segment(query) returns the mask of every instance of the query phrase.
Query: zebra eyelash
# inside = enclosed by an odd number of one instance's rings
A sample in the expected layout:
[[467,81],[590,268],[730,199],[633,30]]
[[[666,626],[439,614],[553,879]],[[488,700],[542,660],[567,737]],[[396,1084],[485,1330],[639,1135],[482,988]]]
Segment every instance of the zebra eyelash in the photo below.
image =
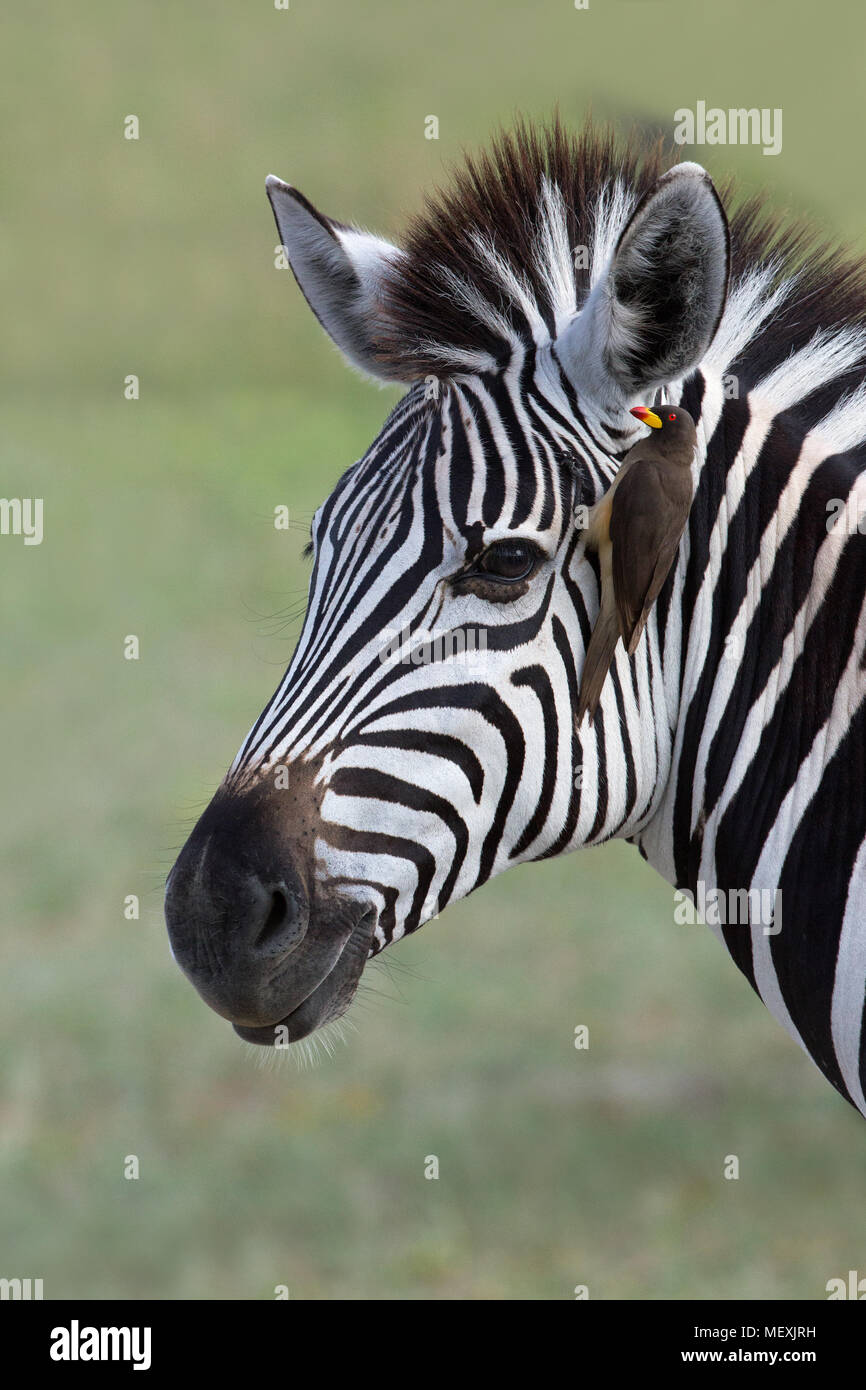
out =
[[311,558],[314,553],[314,544],[312,538],[304,547],[302,554],[305,559]]

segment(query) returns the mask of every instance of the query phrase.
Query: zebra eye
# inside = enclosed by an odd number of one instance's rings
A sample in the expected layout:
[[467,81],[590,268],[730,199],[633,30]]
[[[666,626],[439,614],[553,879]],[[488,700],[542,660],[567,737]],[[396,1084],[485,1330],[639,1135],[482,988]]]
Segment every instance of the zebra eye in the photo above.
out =
[[477,560],[477,570],[491,577],[511,582],[518,581],[529,576],[535,567],[538,554],[536,549],[531,543],[521,540],[506,540],[492,544]]

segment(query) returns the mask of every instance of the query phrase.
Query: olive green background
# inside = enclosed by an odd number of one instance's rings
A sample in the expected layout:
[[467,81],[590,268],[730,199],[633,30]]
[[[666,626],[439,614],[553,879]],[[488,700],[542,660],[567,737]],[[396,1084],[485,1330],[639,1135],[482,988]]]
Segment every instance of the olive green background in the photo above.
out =
[[[784,149],[777,159],[747,147],[693,150],[717,176],[730,171],[863,250],[862,105],[866,33],[859,4],[702,4],[623,0],[421,3],[292,0],[287,13],[265,0],[66,4],[50,0],[3,17],[0,81],[2,129],[0,494],[44,497],[44,544],[0,536],[2,627],[2,972],[0,987],[0,1277],[43,1277],[46,1297],[271,1299],[280,1283],[297,1299],[567,1299],[584,1283],[593,1299],[824,1298],[827,1279],[866,1268],[866,1128],[765,1011],[706,928],[674,925],[671,890],[624,844],[510,872],[390,952],[366,974],[347,1044],[311,1069],[264,1059],[203,1006],[170,960],[161,911],[163,875],[290,657],[309,568],[300,553],[312,510],[371,440],[395,396],[355,377],[323,337],[287,271],[277,271],[265,173],[292,180],[325,211],[393,236],[446,165],[514,114],[613,117],[623,129],[646,117],[670,131],[674,109],[695,104],[783,108]],[[276,533],[272,508],[288,504],[298,527]],[[141,660],[123,660],[123,637],[137,634]],[[140,400],[124,400],[124,377],[139,375]],[[124,919],[126,895],[140,895],[140,920]],[[123,139],[128,114],[140,118],[140,140]],[[739,1156],[739,1180],[723,1178],[726,1155]],[[140,1179],[124,1179],[125,1156],[138,1155]],[[573,1047],[578,1024],[590,1027],[589,1051]],[[439,1156],[439,1180],[424,1179],[426,1156]],[[439,141],[423,138],[429,114],[440,121]]]

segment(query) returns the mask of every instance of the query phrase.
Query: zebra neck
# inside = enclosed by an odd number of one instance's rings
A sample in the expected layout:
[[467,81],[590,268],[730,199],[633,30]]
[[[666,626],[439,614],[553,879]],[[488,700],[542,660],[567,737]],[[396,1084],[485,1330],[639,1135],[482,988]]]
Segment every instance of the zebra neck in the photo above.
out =
[[698,400],[682,402],[698,416],[698,451],[695,463],[695,496],[669,595],[662,595],[652,617],[661,674],[654,687],[662,698],[670,732],[669,763],[651,815],[633,838],[645,859],[672,885],[697,893],[702,882],[716,887],[716,865],[702,853],[707,823],[720,809],[720,801],[742,734],[742,722],[731,722],[731,709],[746,710],[762,703],[762,692],[752,684],[760,679],[759,666],[744,658],[758,631],[763,556],[755,472],[770,426],[770,417],[754,418],[740,402],[724,402],[719,381],[700,379]]
[[[766,609],[761,598],[775,551],[763,534],[767,512],[772,517],[771,497],[781,490],[780,478],[797,454],[778,461],[767,479],[757,469],[767,467],[765,448],[773,419],[772,412],[752,413],[745,402],[724,401],[720,381],[698,379],[699,400],[682,402],[699,415],[694,500],[669,595],[662,595],[653,617],[661,671],[660,683],[670,736],[668,768],[651,816],[634,837],[643,855],[671,885],[698,893],[700,885],[716,886],[716,864],[703,850],[707,827],[726,805],[730,775],[747,751],[742,745],[749,713],[760,728],[768,698],[765,663],[756,660]],[[793,594],[778,582],[773,590],[776,621],[793,620]]]
[[[829,499],[866,493],[857,456],[834,451],[834,440],[779,420],[770,403],[752,399],[722,402],[707,383],[700,411],[696,495],[667,604],[654,615],[671,731],[670,767],[654,814],[634,837],[646,859],[673,885],[694,892],[710,887],[774,890],[781,880],[805,902],[814,888],[814,865],[796,864],[792,846],[812,818],[815,792],[834,783],[829,771],[846,747],[855,766],[863,766],[866,626],[861,545],[828,521]],[[866,780],[843,792],[844,816],[835,836],[849,841],[852,860],[866,832]]]

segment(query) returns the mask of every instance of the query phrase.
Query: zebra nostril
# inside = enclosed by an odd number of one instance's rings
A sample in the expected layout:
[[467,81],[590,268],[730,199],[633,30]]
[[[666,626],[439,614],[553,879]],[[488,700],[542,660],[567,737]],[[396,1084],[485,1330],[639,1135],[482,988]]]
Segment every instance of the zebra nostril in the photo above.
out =
[[281,955],[292,951],[305,936],[309,919],[309,909],[304,897],[291,892],[284,882],[264,888],[262,911],[266,914],[254,943],[254,951],[268,956]]
[[274,929],[279,927],[285,919],[288,913],[288,906],[285,895],[281,890],[273,890],[271,897],[271,908],[259,940],[264,940]]

